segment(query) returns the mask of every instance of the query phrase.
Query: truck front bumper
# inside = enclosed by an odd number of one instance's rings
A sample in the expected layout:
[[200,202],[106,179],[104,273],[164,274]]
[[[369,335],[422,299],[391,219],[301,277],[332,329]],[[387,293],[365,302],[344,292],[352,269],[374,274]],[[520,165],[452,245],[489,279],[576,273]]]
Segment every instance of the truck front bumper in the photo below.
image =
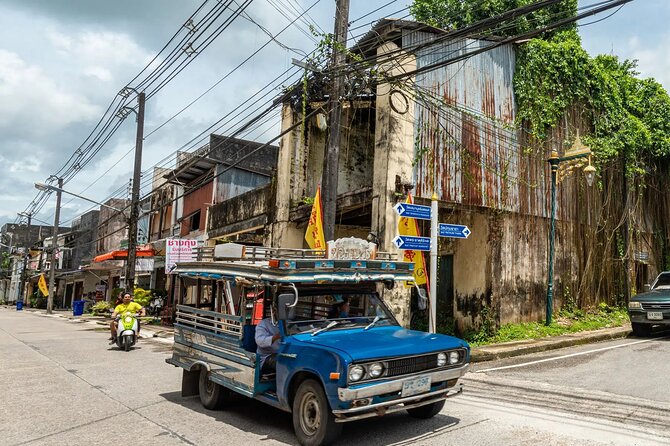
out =
[[[371,401],[376,397],[387,396],[391,395],[391,398],[384,401],[358,405],[354,404],[352,408],[332,410],[336,422],[347,422],[369,417],[378,416],[398,411],[430,404],[462,393],[462,384],[457,384],[448,388],[442,388],[428,392],[402,398],[401,393],[404,382],[413,380],[421,376],[430,376],[432,386],[461,378],[469,370],[469,363],[460,367],[426,373],[416,374],[389,381],[356,387],[338,388],[338,396],[340,401],[344,402]],[[392,397],[393,393],[397,393],[397,397]]]

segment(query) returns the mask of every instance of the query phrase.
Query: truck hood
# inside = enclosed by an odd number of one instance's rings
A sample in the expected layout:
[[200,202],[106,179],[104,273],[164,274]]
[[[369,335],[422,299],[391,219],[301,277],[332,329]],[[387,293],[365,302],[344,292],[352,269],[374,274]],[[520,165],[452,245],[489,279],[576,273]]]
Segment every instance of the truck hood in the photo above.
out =
[[661,288],[647,292],[638,294],[632,297],[631,301],[661,302],[670,301],[670,289],[663,287],[665,288]]
[[433,334],[406,329],[396,326],[383,326],[381,327],[374,327],[366,331],[363,327],[322,332],[313,337],[309,334],[299,334],[293,336],[296,340],[308,345],[324,347],[338,350],[350,356],[354,362],[400,356],[418,355],[461,347],[469,348],[468,344],[463,340],[450,336],[438,334]]

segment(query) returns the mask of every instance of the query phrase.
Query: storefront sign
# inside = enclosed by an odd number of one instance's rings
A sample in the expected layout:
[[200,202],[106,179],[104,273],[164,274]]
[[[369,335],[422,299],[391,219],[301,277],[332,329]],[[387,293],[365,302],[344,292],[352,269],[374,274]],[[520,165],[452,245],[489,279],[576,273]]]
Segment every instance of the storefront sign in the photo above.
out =
[[178,262],[188,262],[196,260],[197,252],[196,248],[203,242],[191,239],[169,238],[166,241],[166,247],[165,268],[166,274],[171,274],[174,270]]

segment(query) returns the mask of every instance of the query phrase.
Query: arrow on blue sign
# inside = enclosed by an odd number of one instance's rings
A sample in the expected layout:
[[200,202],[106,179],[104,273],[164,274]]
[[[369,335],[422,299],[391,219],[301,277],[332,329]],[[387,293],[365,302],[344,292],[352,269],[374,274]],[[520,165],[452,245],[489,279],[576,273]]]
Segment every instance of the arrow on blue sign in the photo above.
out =
[[431,206],[426,206],[407,203],[399,203],[394,206],[394,209],[400,216],[410,218],[429,220],[431,219]]
[[393,243],[400,249],[407,250],[430,251],[430,237],[408,236],[403,236],[399,235],[393,239]]
[[439,223],[439,236],[444,237],[457,238],[466,239],[471,233],[470,229],[466,225],[462,225]]

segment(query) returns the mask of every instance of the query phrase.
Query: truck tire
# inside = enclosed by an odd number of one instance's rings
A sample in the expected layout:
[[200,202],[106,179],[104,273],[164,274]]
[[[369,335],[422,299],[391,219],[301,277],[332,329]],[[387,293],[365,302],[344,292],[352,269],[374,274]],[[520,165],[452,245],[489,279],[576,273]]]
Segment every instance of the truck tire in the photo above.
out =
[[292,413],[294,429],[297,438],[300,444],[304,446],[323,446],[331,444],[340,434],[342,429],[342,425],[335,423],[334,418],[330,410],[329,404],[322,387],[318,382],[312,379],[307,379],[301,383],[293,400]]
[[651,335],[651,325],[639,323],[632,323],[631,326],[632,326],[632,330],[634,335],[640,337],[647,337]]
[[230,391],[224,387],[210,380],[210,373],[206,368],[202,368],[200,372],[199,385],[199,396],[202,404],[206,409],[215,410],[222,408],[230,400]]
[[441,400],[433,403],[418,407],[414,408],[407,409],[408,414],[413,418],[422,419],[428,419],[433,417],[439,413],[443,408],[445,404],[445,400]]

